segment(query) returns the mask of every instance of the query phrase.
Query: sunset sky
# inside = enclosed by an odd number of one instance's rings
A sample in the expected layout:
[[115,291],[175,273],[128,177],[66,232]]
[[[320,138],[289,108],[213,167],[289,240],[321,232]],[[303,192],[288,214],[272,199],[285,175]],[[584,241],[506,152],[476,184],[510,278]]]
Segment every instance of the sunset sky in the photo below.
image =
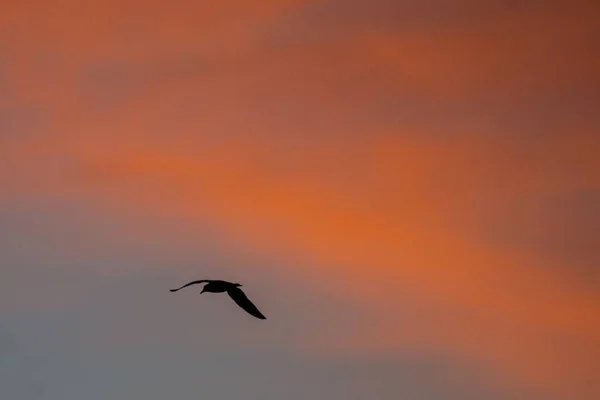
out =
[[[600,7],[594,0],[205,0],[5,0],[0,7],[0,398],[8,400],[120,400],[197,399],[226,400],[592,400],[600,398],[600,23]],[[268,319],[262,322],[247,315],[225,295],[199,294],[198,286],[171,295],[168,289],[202,277],[238,281]]]

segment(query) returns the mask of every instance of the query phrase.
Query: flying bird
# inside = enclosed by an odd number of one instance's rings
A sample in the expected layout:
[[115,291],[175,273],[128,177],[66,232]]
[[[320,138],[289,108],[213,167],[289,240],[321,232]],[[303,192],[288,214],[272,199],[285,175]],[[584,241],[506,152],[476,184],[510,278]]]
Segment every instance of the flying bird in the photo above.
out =
[[221,280],[211,280],[205,279],[203,280],[198,280],[190,282],[177,289],[170,289],[170,292],[175,292],[191,285],[197,284],[206,283],[200,294],[205,292],[216,293],[221,293],[226,292],[235,302],[239,306],[251,315],[259,319],[267,319],[248,298],[245,294],[239,287],[243,285],[237,283],[233,283]]

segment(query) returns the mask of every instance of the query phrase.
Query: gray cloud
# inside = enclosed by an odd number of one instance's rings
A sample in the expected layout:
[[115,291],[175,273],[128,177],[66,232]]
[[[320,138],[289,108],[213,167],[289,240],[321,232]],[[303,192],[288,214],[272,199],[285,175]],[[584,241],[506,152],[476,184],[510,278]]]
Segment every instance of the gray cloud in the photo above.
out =
[[[141,223],[135,218],[109,218],[82,213],[66,205],[30,203],[0,214],[0,251],[3,255],[3,278],[0,284],[0,318],[9,329],[1,330],[0,398],[38,398],[50,400],[102,399],[123,397],[148,400],[195,395],[214,399],[249,398],[297,400],[316,397],[358,399],[388,396],[413,400],[460,399],[536,399],[523,389],[508,394],[483,377],[475,383],[475,366],[426,354],[364,357],[322,356],[306,350],[307,343],[320,332],[332,333],[328,321],[336,320],[335,329],[351,330],[360,314],[337,303],[332,293],[311,291],[313,297],[305,300],[291,294],[291,290],[305,292],[307,282],[269,270],[268,274],[254,265],[251,256],[231,255],[231,249],[223,249],[196,235],[187,238],[167,228],[150,242],[129,240],[125,244],[120,241],[129,224]],[[252,297],[261,300],[261,307],[269,312],[269,327],[252,323],[225,299],[216,296],[201,298],[193,291],[174,296],[166,290],[171,285],[202,274],[242,277]],[[155,232],[161,222],[147,222]],[[179,241],[175,247],[168,241]]]

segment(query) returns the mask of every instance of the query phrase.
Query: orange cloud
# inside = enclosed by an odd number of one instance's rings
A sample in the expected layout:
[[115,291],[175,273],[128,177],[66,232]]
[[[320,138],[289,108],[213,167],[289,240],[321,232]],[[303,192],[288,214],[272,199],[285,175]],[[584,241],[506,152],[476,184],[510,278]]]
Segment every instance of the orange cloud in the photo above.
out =
[[[181,225],[207,223],[225,233],[232,247],[250,249],[282,262],[302,257],[312,268],[301,272],[314,279],[315,286],[335,284],[336,294],[343,297],[371,323],[310,341],[321,351],[429,351],[474,359],[504,375],[551,391],[593,393],[592,381],[598,366],[593,351],[600,343],[600,294],[560,270],[547,268],[544,259],[528,247],[503,247],[486,236],[494,219],[506,218],[509,225],[519,225],[511,209],[568,193],[599,190],[597,121],[561,107],[562,96],[589,99],[598,58],[588,54],[589,15],[578,10],[543,13],[505,14],[476,25],[480,31],[450,24],[437,31],[429,25],[395,30],[367,28],[310,41],[310,18],[277,45],[277,35],[301,2],[224,2],[212,9],[203,4],[166,10],[157,2],[106,2],[84,10],[81,2],[64,1],[55,6],[13,2],[0,17],[0,26],[14,34],[7,70],[14,104],[44,108],[44,117],[30,136],[0,140],[2,195],[53,197],[177,220]],[[541,132],[527,132],[527,121],[540,119]],[[492,108],[492,122],[479,114]],[[518,125],[514,131],[494,124]]]
[[[304,272],[328,284],[333,284],[359,307],[367,307],[377,322],[370,328],[359,328],[347,337],[324,338],[329,349],[344,345],[373,351],[411,348],[434,349],[452,354],[472,357],[540,385],[566,385],[567,389],[590,377],[595,363],[584,354],[574,357],[569,346],[557,337],[570,337],[577,342],[597,344],[600,339],[600,326],[597,321],[599,298],[597,293],[586,291],[552,271],[545,271],[533,255],[502,250],[476,237],[464,226],[470,219],[492,214],[507,199],[597,185],[595,152],[585,136],[564,136],[546,142],[543,148],[534,150],[535,159],[524,155],[507,159],[505,151],[510,150],[503,141],[466,136],[445,141],[398,135],[373,135],[358,145],[303,141],[299,151],[299,143],[253,136],[228,140],[214,146],[195,139],[196,150],[186,155],[137,140],[122,140],[118,149],[109,141],[84,139],[69,143],[76,160],[49,189],[58,195],[83,196],[89,203],[94,197],[130,210],[210,222],[226,233],[233,243],[282,260],[299,255],[327,268]],[[425,305],[422,317],[405,318],[403,301]],[[554,170],[557,157],[572,166],[572,170],[561,168]]]

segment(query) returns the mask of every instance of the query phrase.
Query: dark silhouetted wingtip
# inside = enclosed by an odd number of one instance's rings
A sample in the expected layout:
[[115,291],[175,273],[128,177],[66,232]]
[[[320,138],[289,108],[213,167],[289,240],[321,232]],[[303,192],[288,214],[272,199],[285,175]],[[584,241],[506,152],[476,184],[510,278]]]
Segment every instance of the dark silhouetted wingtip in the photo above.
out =
[[236,287],[227,291],[230,297],[243,309],[249,314],[261,320],[265,320],[266,318],[248,298],[241,289]]
[[202,280],[198,280],[190,282],[184,285],[179,288],[175,289],[170,289],[170,292],[175,292],[189,286],[197,284],[209,282],[209,280],[204,279]]

